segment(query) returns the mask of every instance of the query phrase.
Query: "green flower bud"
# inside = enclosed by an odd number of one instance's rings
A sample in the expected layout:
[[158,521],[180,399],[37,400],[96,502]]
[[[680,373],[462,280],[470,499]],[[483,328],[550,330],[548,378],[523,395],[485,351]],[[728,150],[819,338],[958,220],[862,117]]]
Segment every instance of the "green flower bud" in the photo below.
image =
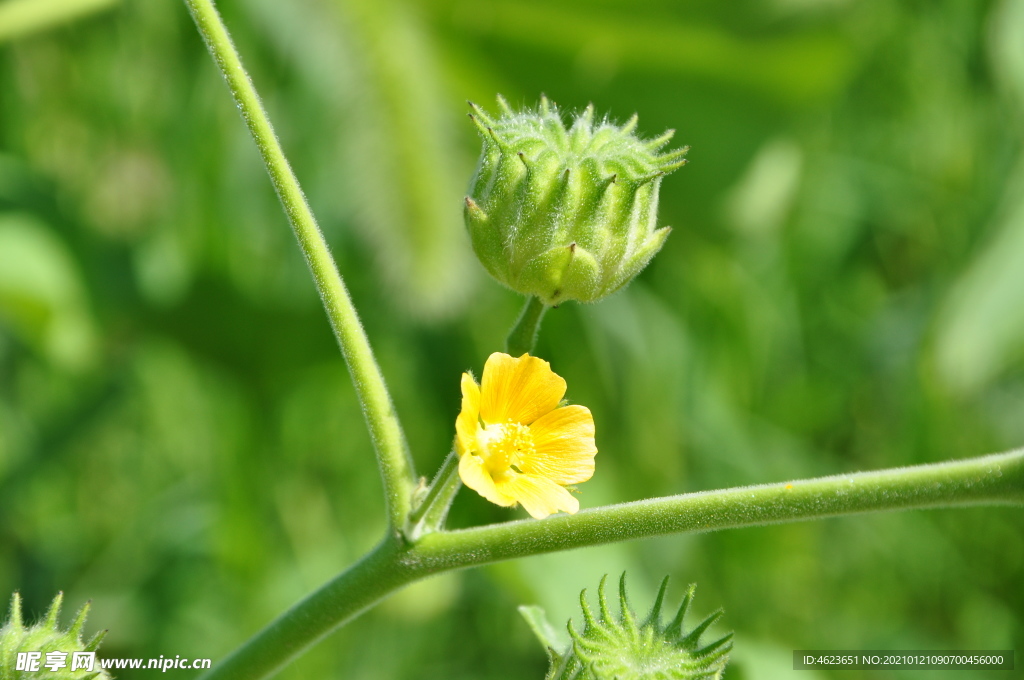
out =
[[463,210],[474,250],[489,273],[506,286],[553,306],[567,300],[593,302],[621,288],[641,271],[662,246],[671,228],[657,229],[657,205],[661,177],[683,165],[688,147],[664,154],[658,152],[675,133],[671,129],[656,139],[645,141],[635,136],[636,114],[620,128],[606,120],[596,125],[591,104],[567,128],[556,108],[543,96],[538,111],[513,112],[503,98],[497,98],[503,114],[495,120],[473,103],[470,117],[482,132],[484,147]]
[[683,621],[694,595],[695,586],[690,586],[677,613],[666,626],[661,622],[661,611],[668,583],[667,577],[663,580],[651,612],[639,623],[628,602],[624,573],[620,580],[619,594],[620,614],[617,620],[611,613],[605,594],[606,575],[601,581],[598,592],[600,615],[595,617],[587,601],[585,589],[580,596],[585,624],[583,632],[576,631],[571,620],[568,625],[571,643],[566,644],[548,622],[539,607],[520,607],[520,611],[547,649],[551,665],[545,680],[690,680],[720,678],[732,647],[732,633],[702,646],[700,639],[704,633],[721,615],[721,610],[711,614],[689,631],[684,631]]
[[[73,670],[73,652],[95,652],[106,632],[97,633],[88,643],[83,643],[81,635],[89,609],[88,602],[78,612],[70,629],[61,631],[58,623],[63,597],[59,592],[52,602],[43,620],[31,626],[25,626],[23,622],[20,596],[15,592],[11,601],[9,618],[0,629],[0,680],[111,680],[110,674],[95,659],[91,670],[81,668]],[[17,666],[18,656],[20,652],[42,653],[36,660],[38,667],[35,671],[19,670]],[[54,661],[58,661],[63,665],[55,670],[46,667],[48,660],[47,653],[60,653]]]

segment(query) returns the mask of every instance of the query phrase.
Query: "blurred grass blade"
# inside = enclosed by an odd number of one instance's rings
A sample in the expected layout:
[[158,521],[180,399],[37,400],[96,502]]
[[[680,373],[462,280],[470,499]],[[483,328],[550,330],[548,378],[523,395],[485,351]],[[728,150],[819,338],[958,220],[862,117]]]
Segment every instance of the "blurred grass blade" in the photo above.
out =
[[414,10],[405,1],[338,0],[327,6],[288,5],[268,0],[255,0],[247,6],[283,57],[294,68],[332,120],[322,178],[309,190],[319,204],[328,203],[344,223],[353,225],[374,252],[380,278],[402,312],[420,319],[451,318],[467,299],[476,265],[472,261],[461,215],[464,186],[471,172],[456,126],[465,124],[462,99],[446,98],[441,65],[437,63],[435,44]]
[[117,4],[119,0],[8,0],[0,4],[0,43],[52,27],[88,14],[112,7]]
[[1009,364],[1024,353],[1024,306],[1021,301],[1024,287],[1024,167],[1021,167],[1016,179],[1007,184],[1002,222],[992,240],[967,269],[949,295],[940,318],[936,344],[936,361],[941,377],[955,390],[967,394],[984,386],[999,375]]
[[429,35],[406,2],[377,0],[340,0],[338,4],[347,41],[359,54],[355,55],[357,90],[352,100],[352,123],[347,132],[348,172],[339,181],[352,183],[356,223],[375,249],[384,277],[407,311],[421,318],[451,316],[468,296],[468,277],[474,270],[461,216],[463,184],[470,171],[459,172],[454,125],[463,120],[461,109],[456,111],[445,96]]
[[798,102],[827,98],[841,89],[851,73],[854,58],[850,47],[837,35],[821,31],[792,34],[781,38],[750,39],[724,31],[716,26],[638,17],[633,10],[615,13],[592,9],[582,12],[548,3],[517,0],[500,0],[484,5],[469,1],[455,4],[447,16],[482,15],[486,18],[460,23],[459,28],[484,30],[501,39],[559,53],[569,52],[579,60],[582,66],[614,71],[619,66],[641,71],[692,74],[744,87],[772,97]]

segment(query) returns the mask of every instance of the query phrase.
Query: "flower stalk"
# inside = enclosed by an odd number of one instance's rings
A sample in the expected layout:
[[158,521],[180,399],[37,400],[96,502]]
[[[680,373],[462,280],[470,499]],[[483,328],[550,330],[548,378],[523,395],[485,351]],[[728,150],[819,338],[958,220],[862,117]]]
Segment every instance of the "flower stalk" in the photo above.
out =
[[532,354],[534,351],[542,319],[548,308],[537,296],[528,296],[518,319],[510,332],[506,341],[506,350],[512,357],[518,357],[524,354]]
[[461,484],[458,472],[459,458],[455,452],[451,452],[446,458],[431,484],[427,489],[418,505],[412,511],[407,524],[406,537],[414,542],[427,533],[442,530],[451,504]]
[[390,522],[395,531],[403,527],[410,508],[416,476],[407,444],[384,380],[354,306],[322,233],[280,145],[266,112],[225,26],[212,0],[185,0],[199,30],[226,82],[259,151],[307,263],[350,372],[371,435],[383,481]]

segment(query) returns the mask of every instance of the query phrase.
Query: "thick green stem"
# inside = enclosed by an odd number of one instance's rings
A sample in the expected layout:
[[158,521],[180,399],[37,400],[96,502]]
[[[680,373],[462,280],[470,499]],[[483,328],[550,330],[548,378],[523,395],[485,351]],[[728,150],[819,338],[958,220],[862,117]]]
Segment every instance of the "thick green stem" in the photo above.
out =
[[1024,505],[1024,449],[978,458],[780,483],[677,495],[580,511],[575,515],[559,515],[542,520],[526,520],[427,535],[417,544],[413,554],[430,565],[431,570],[457,568],[549,552],[673,533],[695,533],[891,510],[1001,504]]
[[422,569],[409,569],[401,559],[400,540],[389,537],[356,564],[297,604],[245,643],[203,676],[205,680],[239,680],[261,678],[271,676],[313,644],[390,593],[424,575]]
[[294,607],[204,676],[204,680],[256,680],[270,675],[311,644],[394,590],[431,574],[513,558],[672,533],[693,533],[833,517],[877,511],[982,505],[1024,505],[1024,449],[967,460],[688,494],[584,510],[575,515],[512,522],[458,531],[429,533],[412,546],[388,539],[363,560]]
[[542,319],[547,308],[536,296],[529,296],[515,325],[510,332],[506,341],[506,349],[509,354],[516,357],[526,353],[533,353]]
[[226,80],[232,95],[257,146],[313,276],[315,283],[348,366],[371,434],[383,480],[391,525],[397,531],[403,526],[410,508],[411,496],[416,477],[406,443],[383,378],[350,297],[298,182],[283,152],[260,100],[212,0],[185,0],[212,56]]

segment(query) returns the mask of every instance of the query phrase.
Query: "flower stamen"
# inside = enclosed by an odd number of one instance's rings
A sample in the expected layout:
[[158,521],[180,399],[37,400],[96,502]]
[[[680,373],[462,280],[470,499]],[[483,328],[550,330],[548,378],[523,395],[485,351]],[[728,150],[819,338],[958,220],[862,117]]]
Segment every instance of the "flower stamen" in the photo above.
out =
[[535,447],[529,426],[509,421],[510,422],[480,426],[478,433],[478,441],[481,449],[480,453],[487,468],[493,476],[507,475],[510,469],[522,475],[521,468],[524,460],[535,454]]

